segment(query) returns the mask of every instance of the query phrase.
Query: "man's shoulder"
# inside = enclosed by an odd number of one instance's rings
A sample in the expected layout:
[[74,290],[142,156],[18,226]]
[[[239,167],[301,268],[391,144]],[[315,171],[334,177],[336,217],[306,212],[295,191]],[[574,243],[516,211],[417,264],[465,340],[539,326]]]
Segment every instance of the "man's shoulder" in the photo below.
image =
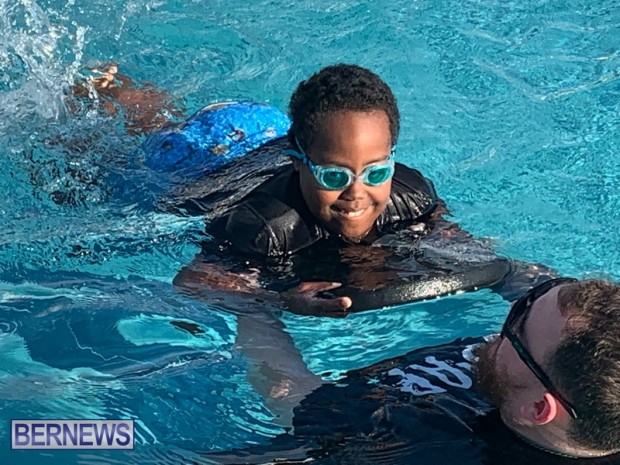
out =
[[[421,348],[363,369],[349,372],[346,377],[336,383],[322,386],[302,401],[295,414],[295,435],[316,439],[323,446],[323,438],[338,436],[364,438],[354,443],[347,442],[342,449],[351,450],[355,446],[359,457],[371,456],[374,438],[380,436],[382,441],[392,439],[393,444],[406,445],[437,458],[437,451],[434,444],[454,444],[460,441],[465,445],[476,439],[468,424],[491,409],[487,401],[473,389],[472,363],[474,346],[483,342],[484,338],[468,338],[437,346]],[[447,449],[440,456],[453,456],[455,451]],[[403,459],[396,463],[410,463]]]
[[418,396],[422,396],[452,391],[469,390],[473,385],[473,370],[474,348],[485,341],[483,337],[456,339],[451,343],[415,349],[404,355],[380,362],[369,367],[349,373],[347,379],[364,379],[367,383],[391,388],[401,392]]
[[400,399],[424,398],[441,394],[456,398],[476,409],[488,408],[488,402],[472,388],[474,384],[473,365],[475,347],[484,342],[484,338],[475,338],[458,339],[450,343],[416,349],[404,355],[380,362],[365,368],[351,371],[335,385],[327,385],[317,390],[309,398],[310,403],[316,402],[321,403],[321,398],[328,397],[337,403],[342,402],[347,403],[348,399],[381,397],[395,400]]

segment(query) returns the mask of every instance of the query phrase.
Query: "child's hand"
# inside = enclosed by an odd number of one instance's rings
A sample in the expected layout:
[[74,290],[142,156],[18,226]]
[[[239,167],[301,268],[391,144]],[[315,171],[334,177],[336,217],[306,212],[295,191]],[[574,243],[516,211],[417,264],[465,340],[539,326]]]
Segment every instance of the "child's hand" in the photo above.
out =
[[347,309],[351,307],[353,301],[348,297],[331,297],[319,296],[320,293],[340,287],[342,283],[326,282],[306,282],[279,294],[290,311],[297,314],[306,315],[317,315],[335,317],[344,317],[348,314]]

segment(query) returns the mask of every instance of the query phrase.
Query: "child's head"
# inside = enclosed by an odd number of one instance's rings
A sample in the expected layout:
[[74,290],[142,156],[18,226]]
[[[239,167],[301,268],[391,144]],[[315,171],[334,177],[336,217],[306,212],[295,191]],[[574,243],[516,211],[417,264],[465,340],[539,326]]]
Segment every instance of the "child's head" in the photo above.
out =
[[336,113],[349,111],[364,112],[383,111],[388,118],[392,146],[396,145],[400,128],[400,117],[396,99],[389,86],[377,75],[371,71],[360,66],[347,64],[337,64],[324,68],[299,84],[292,96],[289,105],[289,114],[292,121],[289,136],[293,145],[295,136],[304,149],[311,147],[324,122],[326,115]]
[[[353,65],[340,64],[327,67],[300,84],[291,98],[289,110],[292,123],[289,133],[291,144],[297,151],[307,156],[308,163],[295,158],[294,167],[299,172],[301,191],[304,199],[313,215],[332,231],[354,241],[360,240],[370,231],[389,200],[393,163],[389,157],[398,137],[399,129],[399,114],[395,98],[389,87],[377,75],[366,69]],[[318,172],[315,165],[322,165]],[[314,165],[314,174],[309,166]]]

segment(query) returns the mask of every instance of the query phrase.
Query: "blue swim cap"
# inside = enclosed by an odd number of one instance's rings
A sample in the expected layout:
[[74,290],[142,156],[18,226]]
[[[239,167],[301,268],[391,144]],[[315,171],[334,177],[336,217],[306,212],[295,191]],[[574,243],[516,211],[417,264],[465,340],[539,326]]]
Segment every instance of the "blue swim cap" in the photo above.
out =
[[216,170],[233,159],[244,155],[273,139],[286,135],[290,126],[290,121],[286,114],[275,108],[265,104],[249,102],[224,102],[210,105],[197,112],[185,122],[177,126],[165,129],[150,136],[143,145],[146,166],[156,171],[171,172],[181,171],[185,177],[193,178]]

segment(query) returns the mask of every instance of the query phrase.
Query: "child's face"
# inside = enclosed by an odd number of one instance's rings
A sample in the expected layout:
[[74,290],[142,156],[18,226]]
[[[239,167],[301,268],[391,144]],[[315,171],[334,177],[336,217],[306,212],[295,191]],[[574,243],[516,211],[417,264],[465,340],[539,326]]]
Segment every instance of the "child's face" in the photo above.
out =
[[[313,163],[322,165],[346,167],[359,176],[367,166],[386,161],[391,151],[392,143],[388,116],[383,110],[370,112],[346,111],[330,114],[325,119],[310,147],[304,147],[306,153]],[[386,207],[391,189],[391,179],[383,184],[373,187],[366,185],[358,178],[349,186],[343,190],[332,191],[321,188],[308,168],[299,161],[294,161],[296,169],[299,173],[302,195],[311,212],[331,231],[354,241],[362,239],[372,228],[375,221]]]

